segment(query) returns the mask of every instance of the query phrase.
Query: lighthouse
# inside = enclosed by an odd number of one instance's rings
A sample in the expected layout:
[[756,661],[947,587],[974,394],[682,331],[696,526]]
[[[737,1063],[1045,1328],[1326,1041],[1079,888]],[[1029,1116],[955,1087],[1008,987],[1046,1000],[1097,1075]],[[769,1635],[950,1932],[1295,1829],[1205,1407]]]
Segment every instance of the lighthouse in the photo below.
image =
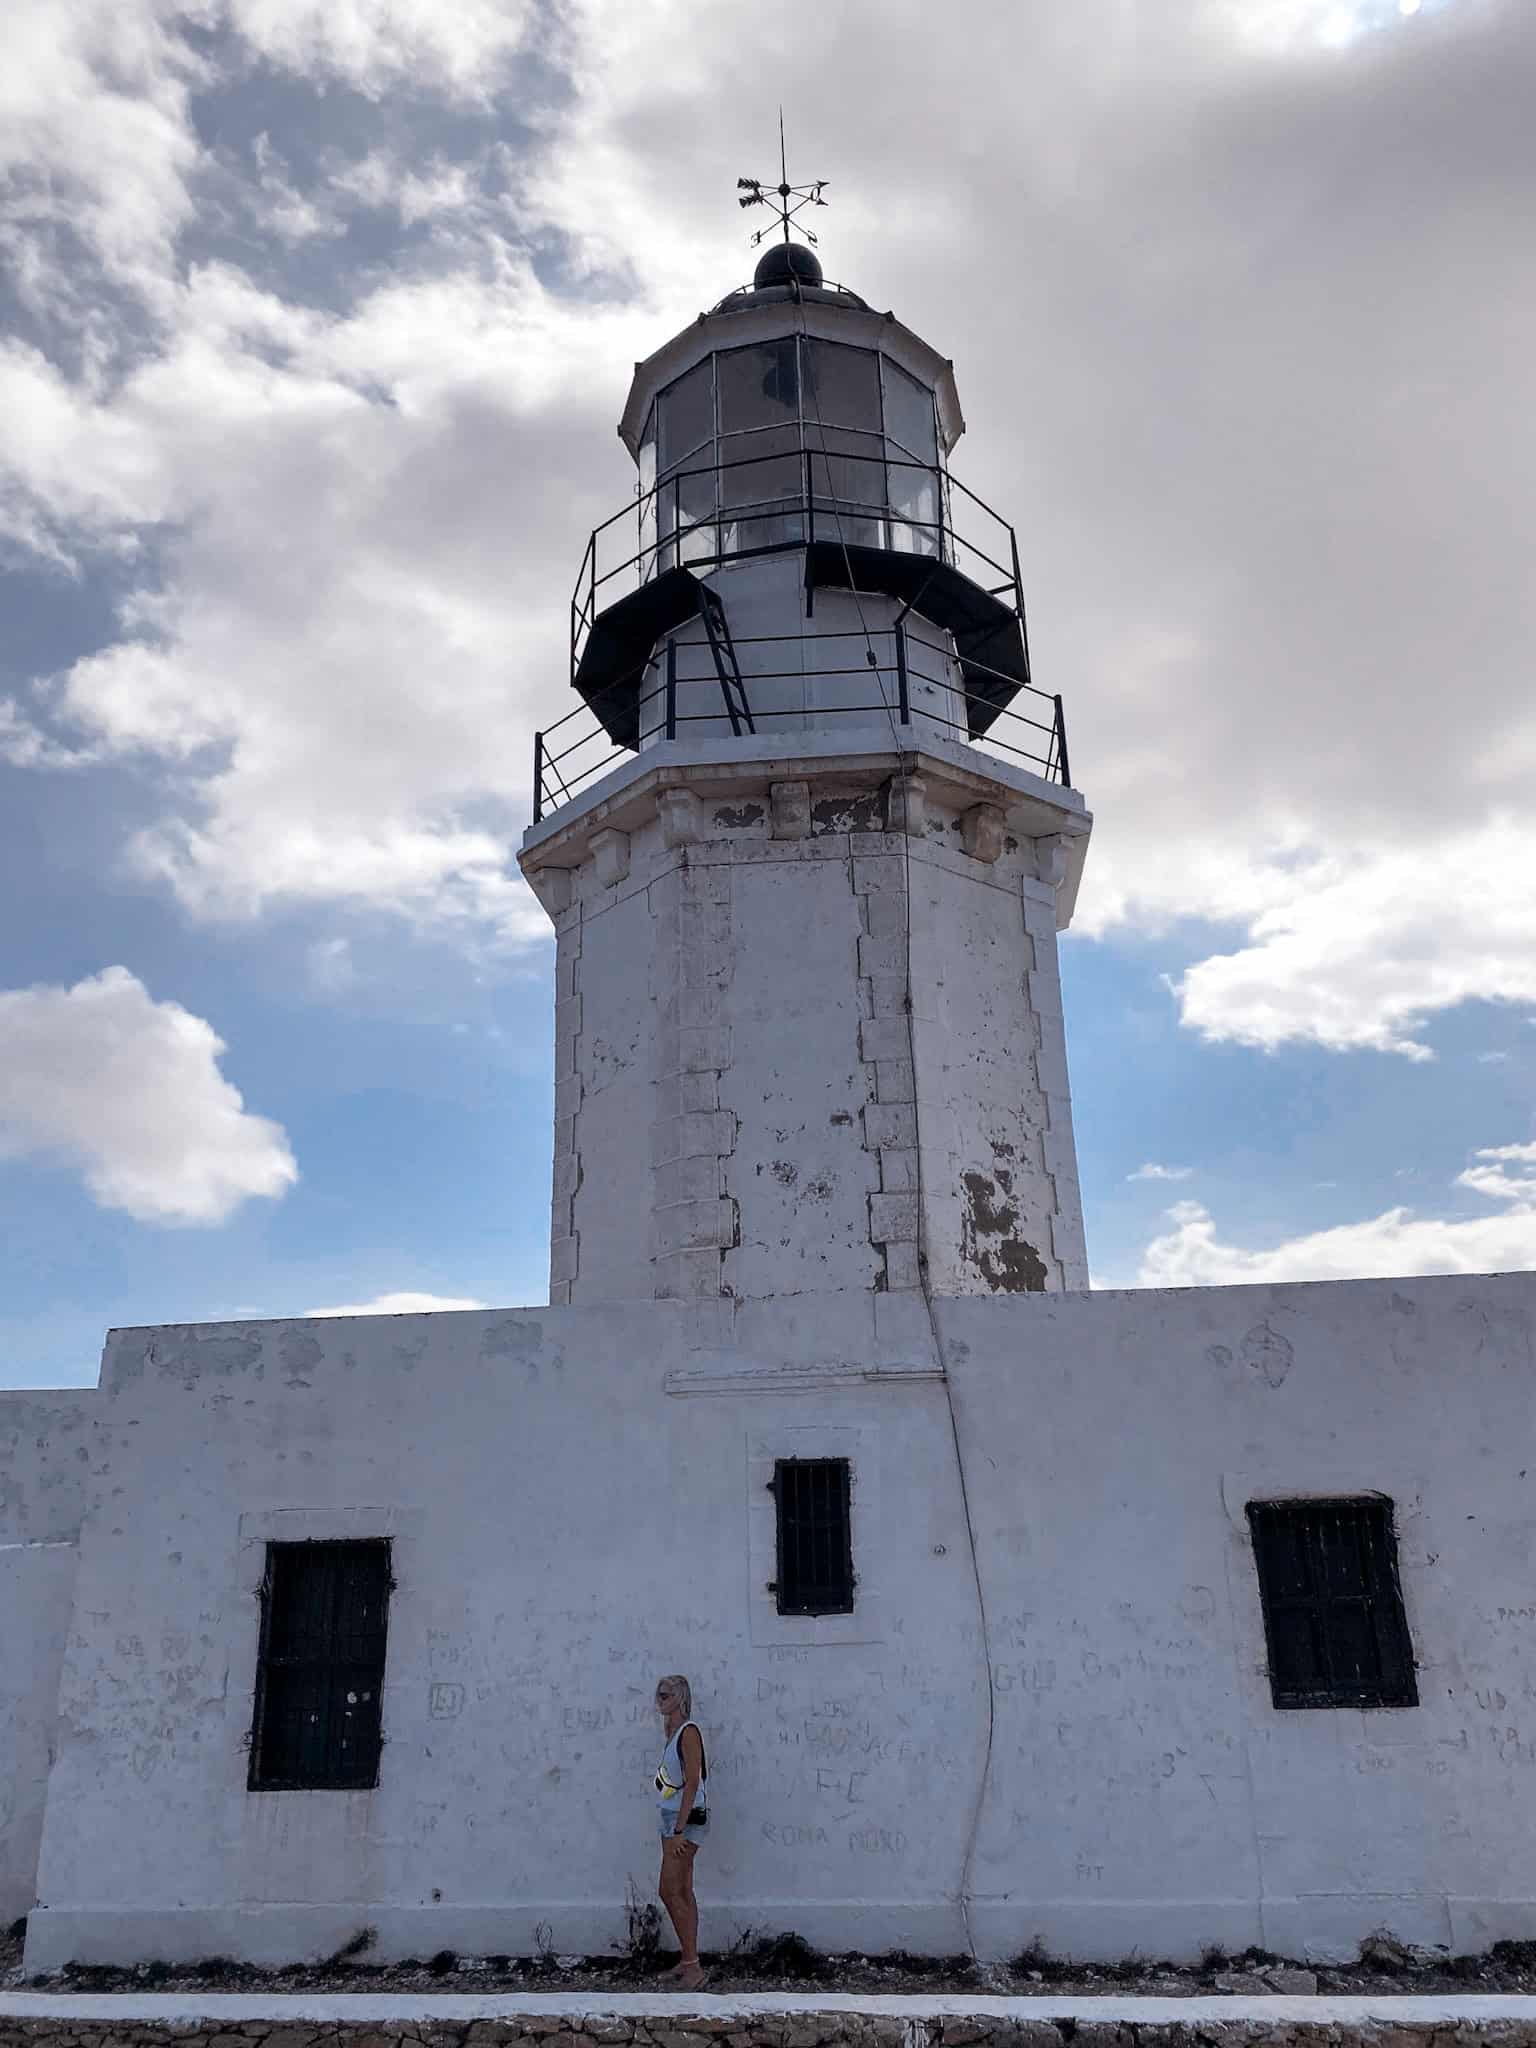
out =
[[26,1971],[230,1956],[247,1963],[633,1952],[638,1881],[653,1869],[656,1676],[688,1672],[711,1764],[704,1948],[779,1928],[835,1954],[1201,1958],[1211,1950],[1346,1962],[1375,1935],[1462,1956],[1530,1932],[1536,1905],[1530,1730],[1507,1725],[1535,1694],[1529,1460],[1536,1293],[1531,1274],[1143,1290],[1087,1289],[1056,959],[1088,843],[1060,699],[1031,676],[1014,535],[950,467],[963,425],[950,363],[786,237],[732,293],[637,367],[620,425],[637,488],[585,545],[571,612],[572,707],[535,738],[535,812],[521,859],[558,938],[551,1305],[124,1328],[110,1333],[99,1389],[0,1392],[0,1917],[26,1914]]
[[587,539],[570,611],[573,709],[535,739],[535,811],[520,863],[557,933],[556,1056],[550,1290],[553,1305],[661,1299],[758,1301],[865,1289],[982,1295],[1084,1289],[1087,1275],[1060,997],[1056,939],[1071,917],[1092,821],[1071,780],[1062,701],[1031,678],[1018,547],[1006,516],[980,501],[950,465],[964,426],[952,363],[896,316],[824,277],[816,252],[791,238],[785,230],[739,287],[637,366],[618,430],[637,468],[635,495]]

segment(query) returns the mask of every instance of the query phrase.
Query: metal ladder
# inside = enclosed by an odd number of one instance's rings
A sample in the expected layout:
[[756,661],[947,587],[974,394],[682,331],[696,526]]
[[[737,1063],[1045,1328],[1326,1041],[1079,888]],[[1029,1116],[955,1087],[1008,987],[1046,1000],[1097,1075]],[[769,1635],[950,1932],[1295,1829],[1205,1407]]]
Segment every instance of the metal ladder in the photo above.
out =
[[716,590],[701,580],[699,584],[699,608],[733,734],[755,733],[755,726],[723,604]]

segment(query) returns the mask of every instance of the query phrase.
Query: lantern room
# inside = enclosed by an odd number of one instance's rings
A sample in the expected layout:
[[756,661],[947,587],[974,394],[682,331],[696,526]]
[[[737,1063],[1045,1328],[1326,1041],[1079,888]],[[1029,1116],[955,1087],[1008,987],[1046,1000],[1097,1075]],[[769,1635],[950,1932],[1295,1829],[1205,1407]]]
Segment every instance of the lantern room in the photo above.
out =
[[754,276],[637,366],[618,432],[637,466],[634,497],[591,533],[572,600],[571,681],[583,705],[536,739],[536,816],[569,799],[628,752],[670,742],[743,736],[789,747],[795,728],[939,735],[989,744],[1050,781],[1068,780],[1060,702],[1031,688],[1018,553],[1011,526],[950,474],[949,455],[964,430],[951,364],[897,318],[824,278],[815,253],[788,241],[767,251]]

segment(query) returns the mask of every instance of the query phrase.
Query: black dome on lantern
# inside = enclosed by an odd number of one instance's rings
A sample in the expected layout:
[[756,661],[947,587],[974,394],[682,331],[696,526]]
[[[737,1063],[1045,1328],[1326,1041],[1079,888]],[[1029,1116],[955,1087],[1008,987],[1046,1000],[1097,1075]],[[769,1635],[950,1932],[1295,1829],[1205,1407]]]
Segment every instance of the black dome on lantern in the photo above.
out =
[[823,281],[822,267],[817,257],[810,249],[794,243],[778,243],[769,248],[759,260],[754,273],[753,289],[761,290],[796,282],[807,287],[820,287]]

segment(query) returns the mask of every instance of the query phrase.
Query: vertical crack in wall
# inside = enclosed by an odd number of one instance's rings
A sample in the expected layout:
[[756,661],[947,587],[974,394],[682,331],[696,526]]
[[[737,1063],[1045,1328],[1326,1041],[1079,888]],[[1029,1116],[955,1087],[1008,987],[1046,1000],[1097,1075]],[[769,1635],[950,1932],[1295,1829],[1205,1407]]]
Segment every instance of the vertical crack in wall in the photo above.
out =
[[583,908],[579,901],[556,917],[555,1058],[555,1110],[551,1206],[550,1305],[570,1305],[579,1270],[579,1235],[576,1220],[576,1204],[580,1186],[579,1115],[583,1091],[580,1064],[581,1007],[580,972],[583,932]]

